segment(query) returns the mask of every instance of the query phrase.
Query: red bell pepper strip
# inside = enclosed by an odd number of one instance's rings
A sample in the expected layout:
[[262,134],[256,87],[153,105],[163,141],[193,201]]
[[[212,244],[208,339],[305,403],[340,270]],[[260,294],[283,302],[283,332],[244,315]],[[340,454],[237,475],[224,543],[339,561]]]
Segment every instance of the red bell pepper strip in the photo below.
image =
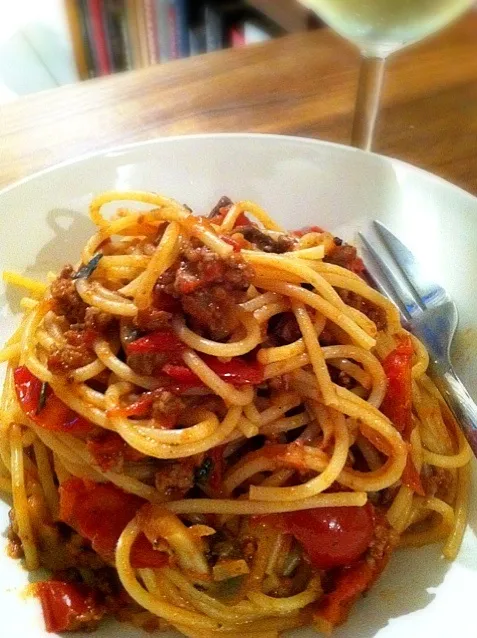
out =
[[64,404],[48,387],[46,393],[46,399],[43,406],[40,405],[40,397],[42,389],[42,382],[29,371],[26,366],[16,367],[13,373],[16,393],[19,402],[25,414],[38,425],[48,430],[76,434],[86,434],[94,430],[94,425]]
[[[60,497],[60,519],[72,527],[82,536],[90,541],[93,549],[107,562],[114,562],[115,549],[119,538],[123,530],[135,515],[137,511],[145,502],[141,497],[124,492],[110,483],[100,484],[75,478],[63,482],[59,489]],[[141,535],[136,540],[131,551],[131,563],[134,568],[149,567],[162,567],[168,563],[168,554],[155,550],[145,537]]]
[[[250,363],[236,357],[225,363],[212,356],[204,355],[202,359],[221,379],[235,385],[256,385],[262,382],[263,378],[263,368],[258,362]],[[179,383],[191,384],[197,382],[200,386],[202,384],[199,378],[188,368],[182,365],[166,364],[162,370],[175,381]]]
[[156,331],[137,339],[128,344],[127,349],[128,354],[144,354],[170,352],[179,351],[185,347],[184,343],[171,331]]
[[381,406],[381,410],[392,422],[398,431],[402,434],[404,439],[409,441],[410,435],[412,431],[412,362],[413,350],[411,338],[407,335],[402,337],[399,343],[393,351],[389,353],[382,363],[383,368],[387,378],[387,391]]
[[[388,381],[387,391],[381,406],[381,410],[390,420],[408,443],[413,429],[412,412],[412,364],[413,348],[411,338],[406,334],[400,340],[396,348],[387,355],[382,364]],[[421,495],[426,495],[419,475],[409,453],[406,466],[402,476],[403,483],[417,493]]]
[[93,589],[85,585],[76,584],[53,580],[34,584],[34,591],[40,600],[47,632],[52,632],[56,633],[81,629],[82,625],[92,621],[99,621],[106,612],[105,607],[99,603]]

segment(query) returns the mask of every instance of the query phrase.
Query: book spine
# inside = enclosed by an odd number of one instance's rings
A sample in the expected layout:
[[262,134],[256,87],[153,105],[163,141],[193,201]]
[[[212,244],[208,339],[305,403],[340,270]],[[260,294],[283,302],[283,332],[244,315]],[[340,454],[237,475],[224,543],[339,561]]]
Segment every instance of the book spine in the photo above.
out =
[[82,38],[85,49],[85,54],[88,71],[88,78],[97,77],[97,71],[96,62],[93,50],[92,41],[91,25],[90,23],[88,7],[88,0],[79,0],[79,12],[81,24]]
[[159,47],[159,58],[161,63],[170,60],[170,46],[169,41],[170,39],[168,17],[168,8],[169,0],[156,0],[156,27],[158,35]]
[[104,0],[103,5],[104,17],[104,21],[106,28],[107,41],[112,70],[116,72],[125,70],[128,66],[127,48],[128,50],[127,34],[124,28],[125,12],[125,4],[124,0]]
[[190,55],[189,36],[189,26],[188,5],[187,0],[176,0],[175,4],[176,6],[176,30],[177,36],[179,57],[187,57]]
[[86,56],[86,51],[87,43],[84,38],[84,33],[81,14],[81,5],[74,0],[65,0],[65,9],[71,37],[75,62],[79,78],[82,80],[89,78],[89,71]]
[[118,15],[118,23],[120,40],[121,40],[124,58],[124,70],[130,70],[134,68],[134,62],[130,35],[128,27],[127,4],[127,0],[121,0],[122,7]]
[[108,53],[103,13],[101,0],[88,0],[88,6],[91,26],[92,44],[93,51],[95,52],[95,58],[97,66],[97,71],[99,75],[108,75],[111,71],[111,65]]
[[169,43],[169,52],[171,61],[179,57],[179,46],[177,30],[177,13],[175,0],[169,0],[168,7],[168,21]]
[[145,67],[149,65],[149,51],[147,41],[147,30],[145,8],[145,0],[136,0],[136,13],[138,36],[139,49],[141,60],[141,66]]
[[132,68],[142,68],[142,60],[140,50],[139,36],[138,29],[137,19],[136,0],[126,0],[126,24],[128,35],[129,46],[132,64]]
[[207,3],[204,8],[205,35],[206,47],[206,51],[210,52],[222,49],[224,45],[223,38],[222,20],[219,10],[211,3]]
[[145,23],[148,54],[149,64],[155,64],[160,61],[159,43],[157,27],[156,8],[155,0],[144,0],[144,5]]
[[230,44],[233,48],[241,47],[245,45],[245,41],[243,25],[238,25],[238,24],[231,27],[229,32],[229,36]]

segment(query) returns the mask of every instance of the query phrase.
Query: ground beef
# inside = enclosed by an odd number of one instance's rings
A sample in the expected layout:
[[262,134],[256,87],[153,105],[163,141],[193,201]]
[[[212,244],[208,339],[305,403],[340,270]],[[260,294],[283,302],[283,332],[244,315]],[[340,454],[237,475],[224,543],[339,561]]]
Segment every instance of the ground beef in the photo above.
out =
[[170,329],[172,314],[168,312],[152,307],[139,310],[133,321],[134,326],[143,331],[148,332],[167,329]]
[[8,556],[14,559],[19,559],[24,557],[24,553],[20,538],[18,534],[18,523],[17,525],[15,514],[13,509],[9,509],[9,517],[10,523],[7,529],[7,541],[8,539],[7,552]]
[[[93,331],[102,334],[106,333],[116,321],[114,316],[95,307],[87,307],[85,312],[84,329]],[[77,326],[76,329],[81,331],[83,330],[83,326]]]
[[64,347],[54,349],[48,357],[48,367],[51,372],[56,375],[66,374],[71,371],[84,366],[92,362],[95,357],[91,352],[86,351],[81,347],[77,347],[69,345],[65,345]]
[[236,305],[245,300],[245,294],[253,275],[253,270],[237,252],[225,258],[221,258],[207,247],[200,245],[194,240],[183,245],[181,256],[173,266],[160,277],[156,285],[156,292],[162,292],[180,300],[183,311],[191,321],[193,328],[208,334],[215,339],[226,338],[237,326]]
[[357,249],[353,246],[346,244],[339,238],[334,238],[335,247],[329,254],[324,257],[324,262],[340,266],[349,270],[352,270],[352,266],[357,259]]
[[366,560],[371,566],[380,565],[388,558],[396,546],[399,540],[399,535],[389,524],[384,516],[378,514],[376,517],[375,529],[373,538],[366,554]]
[[291,312],[285,312],[274,316],[270,320],[268,326],[268,333],[274,345],[279,346],[289,344],[301,338],[302,335],[294,314]]
[[[233,204],[232,200],[226,196],[222,196],[219,200],[208,215],[208,219],[212,219],[218,216],[222,216],[224,212],[228,211]],[[225,211],[221,209],[227,209]]]
[[370,320],[374,322],[378,330],[385,330],[387,326],[387,318],[385,309],[372,303],[372,302],[351,291],[340,289],[339,292],[340,296],[346,304],[358,310],[367,316]]
[[452,482],[452,478],[450,474],[446,469],[424,464],[421,473],[422,483],[427,497],[434,497],[437,493],[441,497],[447,495],[450,489]]
[[72,277],[75,273],[74,268],[70,265],[66,265],[62,270],[56,280],[51,283],[50,290],[53,301],[53,309],[56,314],[64,316],[70,324],[84,323],[87,306],[76,291],[75,283]]
[[194,478],[195,464],[182,461],[164,464],[164,466],[155,473],[155,486],[161,497],[166,501],[184,498],[187,493],[194,485]]
[[347,389],[353,388],[356,384],[353,378],[343,371],[333,367],[328,367],[330,375],[332,381],[338,385]]
[[147,376],[151,376],[160,371],[168,359],[168,353],[156,353],[152,352],[150,353],[134,353],[128,355],[126,361],[133,371],[140,375]]
[[48,357],[48,369],[55,374],[64,374],[90,363],[96,358],[93,348],[94,342],[99,333],[83,327],[84,323],[78,327],[68,330],[64,334],[67,343],[60,347],[54,348]]
[[178,396],[167,390],[163,390],[158,393],[158,397],[154,400],[152,408],[152,416],[155,417],[178,415],[185,409],[185,402]]
[[253,244],[260,250],[267,253],[277,253],[279,254],[287,252],[291,250],[295,242],[294,238],[284,234],[273,237],[269,235],[255,226],[251,225],[239,226],[234,229],[234,233],[241,233],[245,240],[246,240]]

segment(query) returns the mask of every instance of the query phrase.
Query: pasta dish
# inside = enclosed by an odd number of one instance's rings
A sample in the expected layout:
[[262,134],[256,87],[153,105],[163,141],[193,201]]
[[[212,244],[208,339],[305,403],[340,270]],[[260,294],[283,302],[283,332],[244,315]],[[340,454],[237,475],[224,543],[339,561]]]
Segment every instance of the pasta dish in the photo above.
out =
[[197,216],[186,206],[164,196],[145,192],[108,192],[93,199],[89,214],[97,229],[83,248],[80,261],[48,276],[47,284],[8,271],[4,281],[27,288],[21,324],[0,352],[0,360],[8,363],[0,410],[0,488],[11,496],[9,552],[30,570],[46,568],[51,576],[32,587],[42,606],[47,631],[92,630],[108,615],[150,631],[171,628],[193,638],[231,637],[272,638],[291,628],[310,624],[325,634],[345,621],[355,601],[373,586],[396,548],[441,542],[443,555],[451,560],[458,552],[466,524],[469,448],[427,372],[428,355],[422,344],[402,327],[397,308],[373,288],[355,248],[317,226],[287,232],[254,202],[221,199],[209,215]]

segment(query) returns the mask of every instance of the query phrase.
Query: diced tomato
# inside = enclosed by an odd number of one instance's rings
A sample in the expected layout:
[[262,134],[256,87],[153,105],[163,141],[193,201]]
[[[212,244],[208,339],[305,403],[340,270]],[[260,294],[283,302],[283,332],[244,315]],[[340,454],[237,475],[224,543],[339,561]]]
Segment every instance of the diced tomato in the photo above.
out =
[[302,545],[313,566],[319,569],[327,569],[339,566],[347,565],[356,561],[368,548],[373,537],[374,527],[374,514],[373,507],[369,503],[362,507],[326,507],[279,514],[261,517],[261,523],[270,525],[294,536]]
[[[125,527],[132,519],[138,510],[145,502],[142,498],[125,492],[111,484],[99,484],[76,478],[72,478],[62,484],[59,489],[60,497],[60,519],[72,527],[82,536],[90,541],[93,549],[106,561],[113,562],[116,545],[120,535]],[[131,563],[133,567],[154,567],[166,564],[168,559],[167,555],[154,549],[140,535],[133,546],[131,553]]]
[[184,348],[183,342],[171,331],[156,331],[139,338],[128,344],[127,348],[128,354],[144,354],[168,352],[175,352]]
[[248,226],[253,225],[252,223],[244,212],[241,212],[238,216],[235,222],[234,227]]
[[[221,379],[235,385],[258,385],[263,379],[263,368],[258,362],[250,363],[236,357],[225,363],[212,356],[204,355],[202,359]],[[196,383],[202,385],[200,379],[188,368],[182,365],[166,364],[162,370],[176,382],[190,384]]]
[[94,425],[64,404],[48,387],[46,391],[46,399],[43,406],[40,405],[40,397],[42,389],[42,382],[30,372],[25,365],[14,369],[14,376],[15,388],[18,400],[25,414],[38,425],[48,430],[64,432],[72,434],[86,434],[94,430]]
[[105,607],[99,603],[93,590],[85,585],[80,585],[58,581],[47,581],[34,584],[35,594],[40,598],[45,624],[47,631],[56,633],[61,632],[79,630],[84,623],[99,620],[105,613]]
[[363,261],[360,257],[356,257],[355,259],[351,261],[348,267],[348,269],[356,274],[361,275],[365,270],[365,266]]
[[137,538],[131,549],[131,564],[135,569],[148,568],[160,568],[168,565],[169,557],[167,553],[156,550],[142,532]]
[[[381,406],[381,411],[387,416],[402,435],[405,441],[409,442],[413,427],[412,414],[412,366],[413,348],[411,338],[406,335],[401,338],[395,349],[387,355],[382,364],[387,378],[387,391]],[[424,495],[424,489],[419,475],[410,455],[408,455],[407,464],[402,476],[403,483],[419,494]]]
[[291,232],[292,235],[297,237],[301,237],[309,233],[323,233],[324,231],[321,227],[317,226],[307,226],[300,229],[295,230]]
[[86,443],[88,449],[98,465],[104,471],[108,471],[117,466],[125,461],[137,461],[145,457],[145,455],[131,447],[115,432],[105,430],[97,437],[88,439]]
[[246,245],[245,242],[246,241],[240,242],[234,238],[224,235],[220,235],[221,239],[225,242],[233,247],[235,253],[236,252],[240,252],[242,248]]

